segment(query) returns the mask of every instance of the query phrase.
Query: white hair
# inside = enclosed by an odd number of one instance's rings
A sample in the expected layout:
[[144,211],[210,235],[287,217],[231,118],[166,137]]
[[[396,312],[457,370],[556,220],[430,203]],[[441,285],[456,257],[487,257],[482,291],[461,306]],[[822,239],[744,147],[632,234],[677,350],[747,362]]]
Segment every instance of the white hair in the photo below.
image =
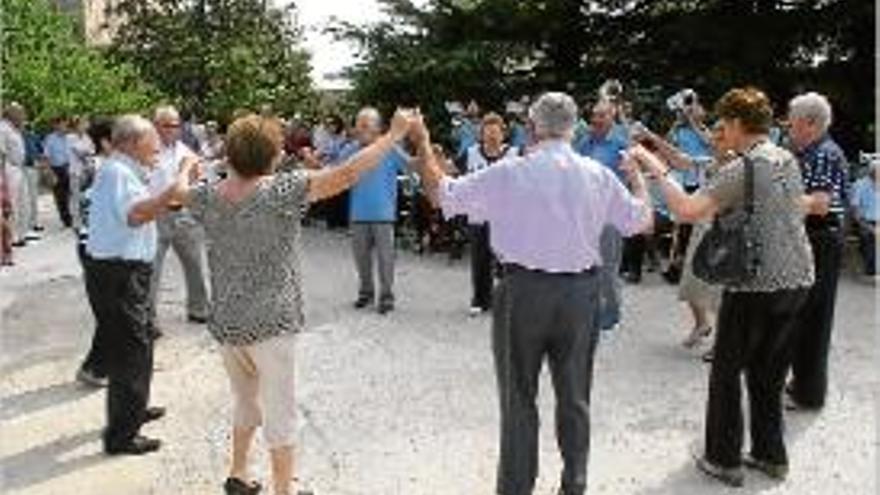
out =
[[811,92],[795,96],[789,103],[789,118],[803,118],[815,123],[819,126],[822,132],[826,132],[832,122],[832,108],[827,98],[819,93],[814,92]]
[[151,122],[139,115],[132,114],[119,117],[115,122],[112,131],[112,143],[114,147],[118,147],[134,143],[146,136],[156,132],[155,128]]
[[357,120],[366,119],[370,121],[373,125],[377,127],[381,126],[382,122],[382,118],[380,112],[376,108],[372,107],[364,107],[358,112],[357,116]]
[[154,121],[159,122],[173,120],[180,121],[180,116],[178,110],[174,106],[168,105],[164,105],[156,108],[154,112]]
[[533,124],[537,135],[542,138],[562,138],[571,133],[576,123],[578,114],[578,107],[573,98],[567,94],[560,92],[550,92],[542,95],[529,109],[529,117]]

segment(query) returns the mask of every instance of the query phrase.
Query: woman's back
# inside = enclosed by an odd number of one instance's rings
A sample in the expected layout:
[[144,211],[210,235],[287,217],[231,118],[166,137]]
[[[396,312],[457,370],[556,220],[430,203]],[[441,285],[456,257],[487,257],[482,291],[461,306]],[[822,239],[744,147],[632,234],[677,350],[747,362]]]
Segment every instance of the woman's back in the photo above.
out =
[[298,244],[300,240],[300,220],[306,200],[307,176],[304,172],[297,171],[276,175],[261,182],[251,194],[235,202],[229,201],[216,186],[205,185],[193,190],[190,207],[194,216],[204,225],[214,304],[208,328],[221,343],[233,345],[250,345],[284,333],[300,331],[303,324],[301,273]]

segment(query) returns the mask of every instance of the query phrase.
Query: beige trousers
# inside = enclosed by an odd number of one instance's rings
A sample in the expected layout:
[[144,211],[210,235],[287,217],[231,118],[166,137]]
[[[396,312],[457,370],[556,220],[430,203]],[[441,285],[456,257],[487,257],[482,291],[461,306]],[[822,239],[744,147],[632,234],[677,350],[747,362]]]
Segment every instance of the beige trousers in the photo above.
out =
[[240,428],[263,426],[264,437],[270,449],[294,445],[296,430],[296,412],[294,396],[295,376],[294,346],[295,340],[293,334],[284,334],[249,346],[221,346],[221,353],[234,398],[234,426]]

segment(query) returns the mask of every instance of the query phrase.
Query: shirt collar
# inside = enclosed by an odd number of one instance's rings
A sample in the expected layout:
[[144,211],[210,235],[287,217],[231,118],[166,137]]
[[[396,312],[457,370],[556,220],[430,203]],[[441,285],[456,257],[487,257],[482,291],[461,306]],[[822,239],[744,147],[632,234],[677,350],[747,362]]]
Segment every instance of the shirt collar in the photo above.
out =
[[117,152],[112,155],[111,160],[117,161],[130,169],[142,182],[146,183],[148,179],[148,172],[139,162],[129,155],[121,152]]
[[798,154],[801,157],[810,155],[816,152],[829,138],[828,132],[826,133],[802,149]]

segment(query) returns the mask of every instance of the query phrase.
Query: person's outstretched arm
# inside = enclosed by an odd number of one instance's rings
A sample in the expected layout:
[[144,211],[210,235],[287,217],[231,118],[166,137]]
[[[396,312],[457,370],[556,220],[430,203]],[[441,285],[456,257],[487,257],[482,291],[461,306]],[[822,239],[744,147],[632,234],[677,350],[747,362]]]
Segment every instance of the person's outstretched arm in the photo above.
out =
[[393,118],[388,132],[373,143],[359,152],[348,160],[344,165],[322,169],[322,170],[309,173],[308,200],[312,202],[316,202],[336,195],[350,188],[355,184],[362,173],[377,166],[396,143],[405,137],[409,131],[410,125],[410,117],[408,112],[398,109]]

